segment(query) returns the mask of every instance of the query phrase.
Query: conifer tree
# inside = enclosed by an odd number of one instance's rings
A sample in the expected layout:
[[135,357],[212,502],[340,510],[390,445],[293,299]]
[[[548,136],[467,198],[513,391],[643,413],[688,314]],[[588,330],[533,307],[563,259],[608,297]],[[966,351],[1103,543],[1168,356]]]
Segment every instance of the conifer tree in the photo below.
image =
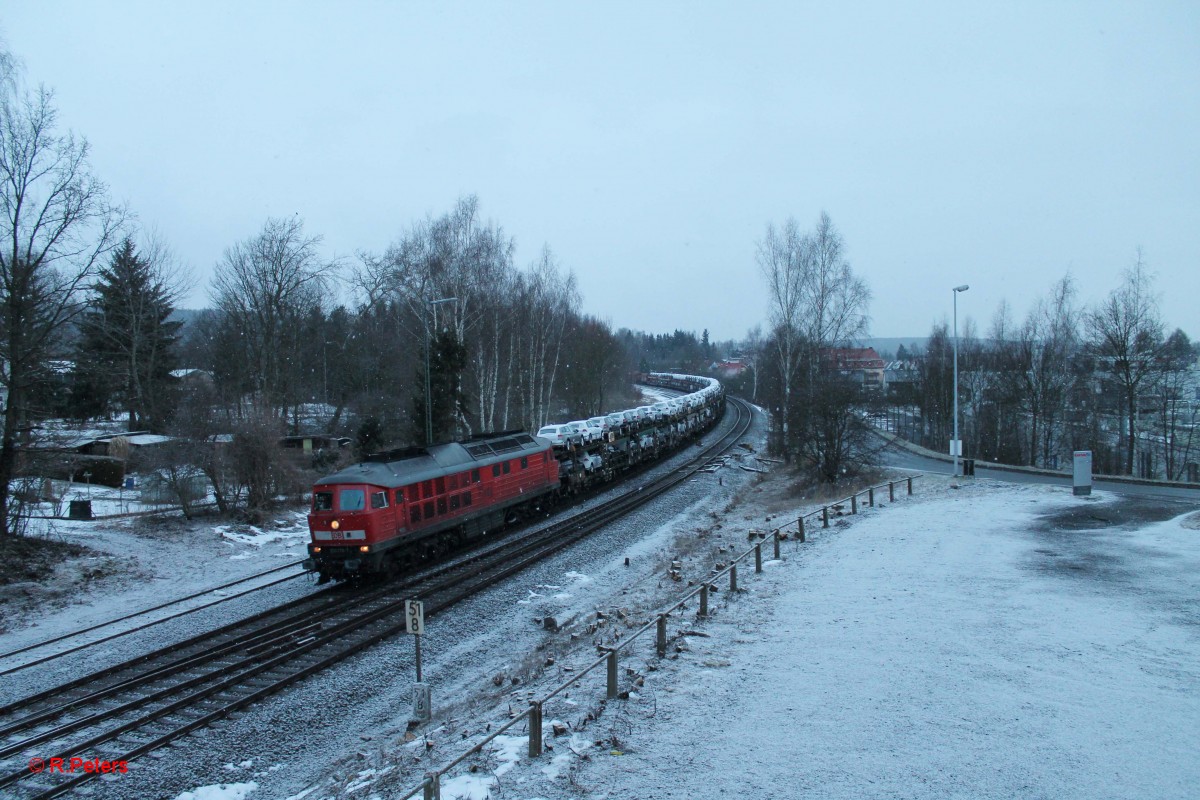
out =
[[171,370],[175,365],[174,350],[182,323],[168,320],[173,311],[172,292],[153,263],[139,254],[132,240],[127,237],[115,252],[109,266],[101,272],[88,310],[81,320],[77,360],[77,386],[100,393],[108,403],[117,403],[128,413],[130,430],[161,429],[170,406]]

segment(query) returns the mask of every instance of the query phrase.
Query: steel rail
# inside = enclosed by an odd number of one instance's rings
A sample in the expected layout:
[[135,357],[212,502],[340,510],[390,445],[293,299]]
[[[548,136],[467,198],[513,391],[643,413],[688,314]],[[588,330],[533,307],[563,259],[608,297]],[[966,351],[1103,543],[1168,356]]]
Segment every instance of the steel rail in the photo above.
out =
[[[342,623],[325,634],[298,639],[294,630],[263,642],[257,650],[233,664],[223,664],[219,670],[155,692],[152,699],[162,699],[178,693],[181,688],[192,689],[222,674],[236,673],[136,719],[73,746],[76,752],[108,741],[226,691],[245,685],[247,681],[277,666],[283,666],[319,648],[340,643],[332,653],[298,670],[293,669],[266,685],[121,756],[128,761],[216,719],[225,716],[404,629],[403,616],[396,613],[405,599],[385,600],[384,595],[435,597],[427,612],[430,616],[562,549],[623,514],[646,503],[695,474],[710,460],[713,452],[731,447],[749,426],[750,411],[736,402],[739,418],[732,431],[683,466],[677,467],[661,478],[590,511],[583,512],[516,542],[514,548],[503,545],[485,554],[434,570],[414,586],[390,587],[371,596],[384,602],[380,607]],[[86,773],[51,789],[37,797],[57,796],[92,776]],[[104,719],[153,701],[145,697],[103,714]],[[349,635],[381,621],[382,628],[349,643]],[[71,732],[94,724],[96,714],[71,723]],[[66,732],[62,728],[36,736],[38,742],[60,737]],[[23,769],[0,780],[4,786],[28,775]],[[34,743],[27,740],[4,749],[8,755]],[[273,655],[263,663],[261,649],[275,644]],[[121,692],[134,689],[138,680],[120,686]],[[147,674],[153,679],[162,677],[165,667]],[[192,666],[191,661],[177,665],[173,673]],[[473,579],[465,580],[462,571],[473,570]],[[81,698],[74,706],[88,702]]]
[[[303,561],[297,561],[276,567],[215,586],[141,610],[137,611],[84,628],[73,631],[28,645],[11,651],[0,653],[0,660],[90,632],[97,629],[121,622],[199,597],[286,569],[300,565]],[[0,676],[9,673],[0,671]],[[232,595],[229,599],[241,595]]]
[[[277,579],[241,592],[154,620],[141,625],[27,662],[0,671],[0,676],[8,675],[61,658],[122,637],[143,631],[158,625],[253,593],[268,588],[302,577],[308,573],[302,573]],[[73,633],[60,638],[69,638],[79,633]],[[145,612],[137,612],[129,616],[138,616]]]

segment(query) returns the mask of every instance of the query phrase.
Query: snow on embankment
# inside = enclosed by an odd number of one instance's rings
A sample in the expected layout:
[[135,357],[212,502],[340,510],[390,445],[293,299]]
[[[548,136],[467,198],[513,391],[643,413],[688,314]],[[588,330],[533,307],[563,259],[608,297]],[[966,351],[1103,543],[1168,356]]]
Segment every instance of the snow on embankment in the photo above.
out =
[[1168,522],[1133,523],[1110,494],[1076,499],[1062,489],[1002,487],[983,482],[927,502],[902,502],[789,552],[787,563],[745,582],[747,593],[733,600],[706,629],[711,638],[688,638],[688,650],[653,678],[653,700],[639,699],[623,749],[596,754],[575,779],[581,784],[617,796],[1020,797],[1186,797],[1200,781],[1200,644],[1192,600],[1200,589],[1200,537],[1183,525],[1185,506]]

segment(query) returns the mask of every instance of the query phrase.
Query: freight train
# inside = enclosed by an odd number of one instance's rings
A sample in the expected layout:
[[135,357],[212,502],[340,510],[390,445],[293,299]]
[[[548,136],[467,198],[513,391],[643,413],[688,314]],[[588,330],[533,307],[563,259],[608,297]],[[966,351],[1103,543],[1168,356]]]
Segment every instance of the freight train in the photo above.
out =
[[314,486],[309,522],[311,540],[304,568],[318,574],[321,582],[397,573],[445,555],[471,540],[548,511],[561,497],[605,481],[656,457],[712,426],[722,411],[725,397],[720,383],[711,378],[661,373],[638,376],[640,383],[685,392],[681,397],[583,422],[555,442],[522,431],[482,434],[463,441],[382,452],[319,480]]

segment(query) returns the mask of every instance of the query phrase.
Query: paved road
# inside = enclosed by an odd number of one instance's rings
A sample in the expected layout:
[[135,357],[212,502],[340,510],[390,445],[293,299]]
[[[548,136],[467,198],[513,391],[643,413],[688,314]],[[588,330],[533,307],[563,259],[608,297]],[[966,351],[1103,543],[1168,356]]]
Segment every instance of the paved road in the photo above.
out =
[[[1096,489],[1135,497],[1200,505],[1200,490],[1097,480],[1093,483]],[[912,453],[895,446],[888,446],[880,455],[880,464],[903,469],[917,470],[925,473],[950,475],[953,471],[952,464]],[[976,477],[1001,481],[1026,484],[1049,484],[1072,486],[1071,478],[998,470],[987,467],[985,462],[976,461]]]

